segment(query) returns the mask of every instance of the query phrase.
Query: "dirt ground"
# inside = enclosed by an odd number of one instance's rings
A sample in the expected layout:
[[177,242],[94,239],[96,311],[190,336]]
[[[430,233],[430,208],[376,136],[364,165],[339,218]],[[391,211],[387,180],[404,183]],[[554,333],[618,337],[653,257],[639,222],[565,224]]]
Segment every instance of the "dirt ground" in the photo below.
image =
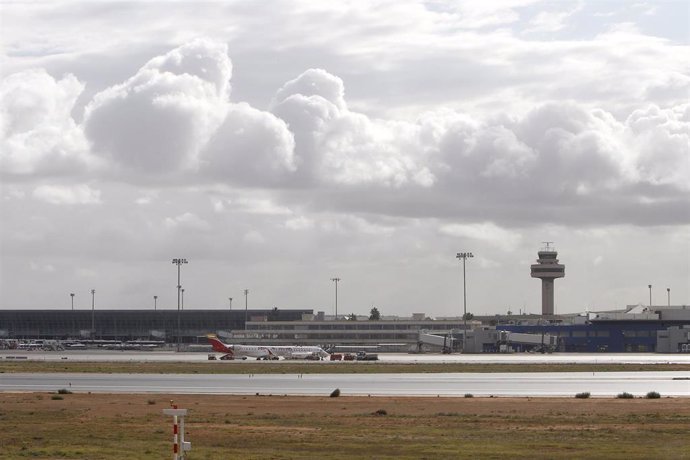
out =
[[187,459],[278,459],[307,458],[330,459],[375,458],[636,458],[690,458],[690,399],[679,398],[643,399],[508,398],[308,397],[184,395],[143,395],[0,393],[0,458],[149,459],[171,458],[172,418],[161,413],[173,401],[181,408],[188,408],[187,439],[193,443]]

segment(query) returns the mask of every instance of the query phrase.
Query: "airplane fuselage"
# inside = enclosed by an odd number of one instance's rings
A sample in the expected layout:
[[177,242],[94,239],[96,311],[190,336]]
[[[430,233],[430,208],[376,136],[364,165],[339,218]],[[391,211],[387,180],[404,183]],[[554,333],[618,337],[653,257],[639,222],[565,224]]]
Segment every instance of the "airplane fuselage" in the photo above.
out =
[[250,357],[261,359],[277,359],[281,358],[292,359],[324,358],[330,355],[321,348],[316,346],[272,346],[252,345],[226,344],[221,341],[215,336],[209,335],[207,338],[216,352],[220,352],[235,358]]

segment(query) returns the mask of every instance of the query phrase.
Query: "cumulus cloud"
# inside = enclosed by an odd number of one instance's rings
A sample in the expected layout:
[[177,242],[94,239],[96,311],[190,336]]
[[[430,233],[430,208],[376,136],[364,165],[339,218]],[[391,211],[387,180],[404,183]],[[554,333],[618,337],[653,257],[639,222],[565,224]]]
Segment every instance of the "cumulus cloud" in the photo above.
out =
[[104,156],[123,169],[151,173],[161,173],[196,169],[198,152],[225,117],[230,88],[231,65],[227,52],[227,45],[204,39],[197,39],[166,54],[152,59],[133,76],[124,83],[111,87],[96,95],[86,107],[84,125],[86,133],[96,153]]
[[269,185],[285,182],[291,173],[296,169],[294,155],[294,139],[285,122],[268,113],[253,108],[247,104],[241,102],[230,107],[224,120],[200,156],[202,174],[224,181],[250,185]]
[[32,69],[9,75],[0,82],[0,172],[12,175],[74,174],[84,170],[89,161],[87,154],[88,146],[81,130],[72,118],[71,113],[76,100],[85,88],[73,75],[66,75],[58,81],[42,69]]
[[279,89],[273,102],[272,111],[286,122],[295,136],[297,172],[296,178],[317,183],[331,183],[343,185],[373,184],[397,187],[409,183],[430,187],[434,179],[429,170],[419,163],[416,149],[410,143],[411,135],[407,130],[410,126],[406,123],[371,119],[363,114],[349,111],[344,99],[344,85],[341,79],[321,69],[309,69],[295,79],[288,82]]
[[[150,60],[134,76],[97,94],[86,106],[83,127],[109,177],[128,182],[133,174],[152,179],[171,176],[198,185],[211,183],[270,190],[284,188],[307,191],[266,199],[267,207],[259,201],[217,200],[212,204],[216,212],[291,213],[295,205],[347,212],[382,212],[389,215],[424,216],[453,219],[461,215],[477,221],[529,222],[614,221],[643,221],[645,212],[675,215],[688,201],[679,192],[688,190],[689,104],[647,105],[620,116],[596,106],[566,100],[542,103],[525,113],[498,110],[487,115],[444,108],[422,113],[414,120],[379,119],[349,109],[343,79],[322,69],[308,69],[276,90],[268,112],[229,99],[232,68],[226,44],[199,38]],[[3,80],[3,143],[22,147],[3,149],[3,171],[28,173],[44,167],[62,151],[61,164],[86,158],[77,147],[82,130],[69,115],[84,86],[71,76],[56,80],[43,71],[33,71]],[[41,189],[35,198],[65,202],[68,198],[47,198],[58,193]],[[621,42],[630,39],[630,32],[608,32]],[[678,76],[663,81],[674,88],[685,80]],[[135,202],[146,205],[152,195],[142,194]],[[30,139],[37,139],[42,148],[33,148]],[[175,226],[185,222],[171,219],[167,225]],[[83,152],[89,147],[81,135]],[[301,225],[297,219],[286,227]],[[310,190],[320,192],[308,198]]]
[[101,192],[85,184],[71,186],[43,185],[35,188],[32,195],[35,199],[52,204],[63,205],[101,204],[101,200],[100,196]]

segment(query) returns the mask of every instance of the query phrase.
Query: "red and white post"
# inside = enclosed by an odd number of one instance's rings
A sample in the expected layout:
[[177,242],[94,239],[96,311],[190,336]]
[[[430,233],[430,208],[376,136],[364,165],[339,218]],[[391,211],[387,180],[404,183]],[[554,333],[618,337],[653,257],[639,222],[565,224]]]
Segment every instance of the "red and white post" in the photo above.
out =
[[173,416],[173,460],[185,460],[185,452],[191,450],[191,443],[184,440],[184,418],[187,414],[187,409],[178,409],[177,405],[173,404],[171,400],[172,409],[163,409],[163,414]]

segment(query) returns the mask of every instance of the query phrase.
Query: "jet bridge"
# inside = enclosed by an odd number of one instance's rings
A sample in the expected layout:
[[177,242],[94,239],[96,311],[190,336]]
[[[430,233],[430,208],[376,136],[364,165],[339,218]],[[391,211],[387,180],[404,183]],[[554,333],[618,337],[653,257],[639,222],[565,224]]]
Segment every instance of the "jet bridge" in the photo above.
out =
[[447,335],[443,335],[431,334],[425,331],[419,331],[417,343],[413,351],[419,353],[423,352],[425,347],[427,348],[431,347],[436,348],[440,348],[443,353],[451,353],[454,349],[454,340],[452,336],[452,331]]
[[538,334],[522,333],[498,330],[498,344],[502,352],[511,352],[516,350],[527,351],[531,351],[552,352],[557,349],[558,343],[558,337],[546,333]]

